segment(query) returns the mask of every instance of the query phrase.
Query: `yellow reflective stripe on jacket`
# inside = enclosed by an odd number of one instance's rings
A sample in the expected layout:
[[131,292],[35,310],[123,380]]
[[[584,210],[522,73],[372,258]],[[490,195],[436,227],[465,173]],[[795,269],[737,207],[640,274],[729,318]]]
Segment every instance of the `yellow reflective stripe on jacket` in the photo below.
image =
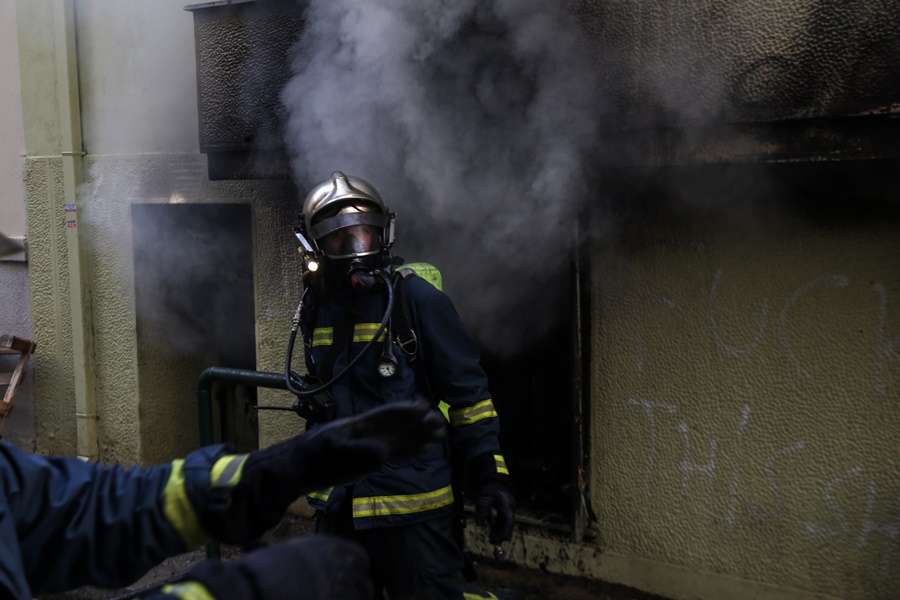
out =
[[330,495],[334,488],[332,487],[325,490],[315,491],[308,494],[308,497],[325,502],[327,501]]
[[333,328],[328,327],[326,328],[315,328],[313,332],[311,344],[314,347],[328,345],[332,345],[333,341]]
[[200,525],[199,520],[188,498],[183,471],[184,459],[177,459],[171,463],[172,469],[163,491],[163,511],[167,519],[183,540],[188,549],[193,550],[207,541],[208,537],[203,531]]
[[451,504],[453,500],[452,488],[448,485],[435,491],[417,494],[386,496],[378,496],[354,498],[352,509],[354,517],[366,517],[411,514],[436,509]]
[[[380,323],[359,323],[354,326],[353,338],[352,342],[368,342],[372,340],[376,331],[380,327]],[[333,334],[334,332],[332,327],[318,328],[314,329],[311,343],[312,347],[323,346],[329,346],[333,344]],[[383,334],[379,337],[379,341],[383,340]]]
[[[360,323],[355,325],[354,329],[353,342],[368,342],[372,340],[376,331],[380,327],[380,323]],[[383,341],[383,333],[379,337],[379,341]]]
[[470,425],[481,420],[498,416],[491,399],[487,399],[477,403],[473,406],[450,410],[449,414],[451,426],[454,427],[466,425]]
[[474,593],[464,592],[463,596],[465,600],[498,600],[496,595],[492,593],[488,592],[486,596]]
[[161,592],[172,595],[183,600],[217,600],[208,590],[205,586],[197,582],[183,582],[185,583],[170,584],[163,586]]
[[510,474],[506,466],[505,459],[502,455],[496,454],[494,456],[497,472],[503,474]]
[[243,454],[241,455],[227,455],[217,460],[210,472],[210,482],[213,487],[232,487],[237,484],[240,479],[244,465],[249,455]]

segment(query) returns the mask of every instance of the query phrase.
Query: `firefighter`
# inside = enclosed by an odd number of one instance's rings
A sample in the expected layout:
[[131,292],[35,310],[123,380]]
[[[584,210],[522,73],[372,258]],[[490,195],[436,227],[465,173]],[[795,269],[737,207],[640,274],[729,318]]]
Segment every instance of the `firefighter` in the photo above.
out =
[[[316,488],[353,481],[391,461],[402,460],[445,438],[444,420],[435,417],[427,405],[404,402],[346,419],[341,419],[262,450],[240,455],[228,454],[223,445],[208,446],[166,465],[129,469],[86,462],[74,457],[33,456],[0,442],[0,597],[20,599],[68,590],[83,585],[115,587],[131,583],[165,558],[199,547],[212,538],[233,544],[250,543],[279,522],[291,501]],[[187,580],[160,590],[159,597],[226,600],[251,600],[345,598],[368,600],[371,588],[364,551],[344,541],[315,536],[269,547],[230,563],[207,561],[192,570]]]
[[[458,578],[465,565],[457,519],[462,491],[476,507],[476,517],[491,519],[491,543],[498,545],[511,538],[515,504],[509,489],[509,476],[499,443],[499,421],[475,345],[448,296],[423,277],[403,277],[401,261],[391,255],[394,219],[374,187],[362,179],[336,172],[312,189],[305,198],[298,236],[305,247],[305,294],[299,321],[306,349],[307,387],[328,390],[334,416],[344,418],[412,396],[427,398],[437,414],[439,400],[447,404],[448,444],[432,446],[417,456],[391,461],[363,480],[310,494],[309,502],[317,511],[317,532],[342,536],[359,542],[369,554],[378,599],[384,589],[392,600],[435,598],[497,598]],[[330,415],[312,410],[309,421],[327,420]],[[408,321],[406,328],[398,329],[398,321]],[[360,355],[374,343],[376,350]]]

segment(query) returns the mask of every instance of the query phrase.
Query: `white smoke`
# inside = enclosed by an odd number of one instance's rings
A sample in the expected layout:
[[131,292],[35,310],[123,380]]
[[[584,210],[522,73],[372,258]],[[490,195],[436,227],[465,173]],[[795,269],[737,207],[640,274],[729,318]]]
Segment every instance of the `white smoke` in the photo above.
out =
[[297,182],[302,191],[338,170],[366,179],[375,186],[398,216],[398,253],[409,261],[429,260],[444,272],[446,286],[471,329],[492,351],[505,352],[541,334],[551,323],[558,292],[546,283],[564,284],[579,206],[586,196],[584,156],[595,142],[597,125],[595,69],[589,67],[579,24],[561,5],[540,0],[469,0],[423,3],[417,0],[362,3],[352,0],[312,0],[305,11],[306,26],[292,79],[281,95],[289,114],[287,141]]

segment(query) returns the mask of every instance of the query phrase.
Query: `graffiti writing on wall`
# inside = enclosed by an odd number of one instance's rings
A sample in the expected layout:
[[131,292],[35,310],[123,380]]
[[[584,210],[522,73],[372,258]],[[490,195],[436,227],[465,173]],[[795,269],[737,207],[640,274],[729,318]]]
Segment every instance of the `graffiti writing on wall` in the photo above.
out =
[[[740,519],[745,518],[758,523],[775,521],[784,517],[785,490],[779,475],[779,465],[793,456],[809,451],[804,440],[800,439],[784,444],[762,457],[756,467],[763,470],[765,483],[771,500],[766,505],[740,500],[747,458],[729,462],[734,466],[723,468],[719,465],[719,439],[711,438],[707,445],[698,447],[696,431],[673,403],[630,396],[626,404],[640,409],[645,416],[649,440],[645,466],[644,484],[647,495],[652,493],[656,471],[664,467],[658,464],[663,435],[673,433],[680,437],[681,455],[675,466],[680,474],[680,494],[688,497],[698,485],[704,492],[710,508],[719,485],[727,485],[727,499],[721,520],[726,528],[733,528]],[[876,481],[872,479],[867,480],[867,500],[863,518],[852,520],[848,515],[853,507],[844,506],[835,491],[850,481],[866,475],[861,467],[855,466],[821,483],[820,497],[829,517],[829,523],[805,518],[801,523],[802,532],[808,536],[820,538],[846,538],[863,550],[882,536],[884,545],[880,568],[883,577],[891,576],[900,541],[900,493],[895,499],[882,497],[881,501],[893,502],[894,520],[886,523],[874,517],[879,498]],[[744,404],[738,417],[733,442],[747,435],[750,423],[751,406]],[[810,506],[810,513],[821,514],[820,506]]]
[[[791,494],[810,494],[810,488],[801,491],[794,481],[786,480],[787,473],[797,473],[795,460],[822,466],[824,457],[815,457],[813,447],[799,435],[755,454],[743,451],[754,428],[750,403],[742,405],[729,434],[717,438],[703,435],[676,403],[633,395],[626,400],[627,405],[642,412],[647,433],[643,485],[648,498],[658,488],[660,472],[666,471],[668,481],[674,468],[682,497],[705,498],[707,509],[716,513],[713,520],[732,530],[743,520],[753,523],[776,523],[812,539],[840,541],[877,554],[881,576],[891,577],[900,556],[900,495],[894,490],[879,490],[877,473],[870,473],[852,463],[812,483],[816,501],[799,505]],[[762,294],[751,313],[752,322],[743,341],[725,340],[720,327],[724,303],[720,300],[720,287],[727,273],[720,268],[715,271],[708,291],[705,317],[711,339],[724,356],[736,359],[748,357],[768,338],[775,342],[788,368],[801,381],[814,379],[814,372],[797,351],[790,335],[792,320],[799,314],[801,303],[817,290],[831,289],[840,293],[851,285],[851,277],[830,272],[810,279],[791,291],[780,304]],[[874,393],[887,399],[892,372],[900,363],[900,337],[889,328],[890,300],[888,287],[881,281],[866,282],[874,295],[875,319],[870,341]],[[672,297],[605,296],[608,303],[632,306],[655,305],[672,311],[680,308]],[[642,376],[647,369],[643,333],[636,324],[635,338],[636,372]],[[865,498],[865,506],[860,506],[860,490]]]
[[[831,286],[841,289],[848,288],[851,278],[841,274],[825,274],[812,279],[800,286],[790,294],[778,312],[776,320],[776,333],[779,344],[793,370],[801,379],[811,379],[812,375],[794,351],[788,332],[792,312],[797,303],[814,288],[821,286]],[[876,281],[871,284],[872,289],[878,296],[878,320],[875,335],[875,345],[872,352],[874,364],[874,388],[880,396],[887,396],[886,373],[889,363],[900,364],[900,334],[891,338],[886,329],[889,299],[887,287],[881,282]],[[720,282],[725,272],[721,268],[716,270],[708,296],[707,311],[707,320],[712,337],[717,347],[728,356],[737,357],[745,356],[758,347],[765,337],[770,323],[770,299],[764,296],[759,303],[758,319],[753,336],[743,345],[735,345],[726,343],[720,334],[716,309]]]

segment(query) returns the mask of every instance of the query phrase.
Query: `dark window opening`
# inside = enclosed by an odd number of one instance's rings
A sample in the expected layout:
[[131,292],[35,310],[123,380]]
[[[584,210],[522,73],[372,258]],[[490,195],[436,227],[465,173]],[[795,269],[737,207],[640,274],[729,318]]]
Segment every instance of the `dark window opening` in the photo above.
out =
[[[214,366],[255,370],[256,356],[251,212],[248,204],[135,204],[132,208],[139,393],[143,462],[163,461],[196,448],[199,442],[196,402],[196,382],[204,369]],[[213,389],[216,439],[232,443],[239,452],[257,448],[256,389],[229,384],[217,384]]]
[[573,286],[562,273],[558,288],[573,290],[558,303],[553,327],[543,338],[512,356],[498,357],[482,347],[482,364],[489,378],[493,400],[501,419],[501,445],[510,471],[518,518],[539,525],[570,527],[575,525],[574,508],[577,504],[577,448],[581,447],[581,432],[576,415],[580,401],[579,368],[576,348],[577,306]]

